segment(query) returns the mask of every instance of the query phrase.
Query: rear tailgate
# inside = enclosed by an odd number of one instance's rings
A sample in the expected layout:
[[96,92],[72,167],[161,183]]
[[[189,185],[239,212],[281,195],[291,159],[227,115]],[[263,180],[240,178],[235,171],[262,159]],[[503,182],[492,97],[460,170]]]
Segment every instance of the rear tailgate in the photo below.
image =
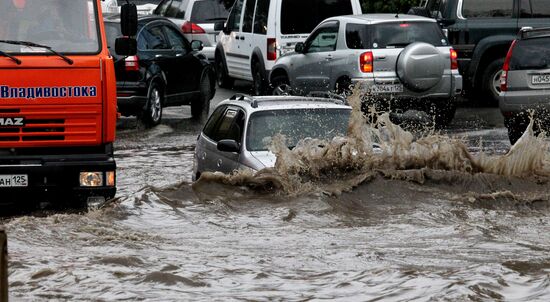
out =
[[73,146],[90,145],[96,145],[101,142],[102,134],[102,80],[102,72],[99,58],[91,56],[74,58],[74,64],[70,65],[59,57],[53,56],[20,56],[22,64],[18,65],[6,58],[0,58],[0,148]]

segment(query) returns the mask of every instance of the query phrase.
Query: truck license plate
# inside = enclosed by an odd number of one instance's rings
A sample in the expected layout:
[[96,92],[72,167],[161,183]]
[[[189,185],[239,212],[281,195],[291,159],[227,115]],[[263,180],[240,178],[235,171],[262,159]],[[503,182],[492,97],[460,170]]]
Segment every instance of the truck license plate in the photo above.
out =
[[27,187],[28,185],[28,175],[20,174],[18,175],[0,175],[0,187]]
[[371,91],[375,93],[399,93],[403,92],[403,85],[399,84],[390,84],[388,85],[376,85],[372,86]]
[[533,75],[532,78],[532,84],[550,84],[550,74],[543,74],[539,75]]

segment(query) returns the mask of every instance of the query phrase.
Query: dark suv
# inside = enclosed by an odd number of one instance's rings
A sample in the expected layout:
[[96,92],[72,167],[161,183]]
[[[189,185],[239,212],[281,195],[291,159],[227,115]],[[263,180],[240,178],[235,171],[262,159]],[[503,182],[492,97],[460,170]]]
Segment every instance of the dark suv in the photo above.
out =
[[412,8],[410,13],[436,18],[448,34],[448,38],[453,47],[458,52],[459,69],[463,76],[465,89],[472,96],[482,96],[482,102],[496,104],[500,90],[500,77],[504,60],[511,43],[520,29],[527,26],[536,28],[550,25],[550,0],[428,0],[423,2],[424,6]]

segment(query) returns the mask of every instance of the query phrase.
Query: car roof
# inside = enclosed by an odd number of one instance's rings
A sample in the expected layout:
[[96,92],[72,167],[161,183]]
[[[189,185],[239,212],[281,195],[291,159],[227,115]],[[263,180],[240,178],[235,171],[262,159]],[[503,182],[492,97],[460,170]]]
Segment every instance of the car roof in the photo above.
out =
[[344,104],[343,100],[332,98],[314,97],[292,96],[257,96],[239,95],[239,94],[220,102],[218,106],[225,105],[235,105],[243,108],[249,113],[261,111],[288,109],[314,109],[318,108],[337,109],[346,109],[351,110],[351,106]]
[[359,22],[373,24],[377,23],[398,22],[422,21],[435,23],[437,21],[434,19],[415,15],[401,14],[364,14],[360,15],[349,15],[332,17],[327,19],[326,21],[331,20],[343,20],[347,22]]

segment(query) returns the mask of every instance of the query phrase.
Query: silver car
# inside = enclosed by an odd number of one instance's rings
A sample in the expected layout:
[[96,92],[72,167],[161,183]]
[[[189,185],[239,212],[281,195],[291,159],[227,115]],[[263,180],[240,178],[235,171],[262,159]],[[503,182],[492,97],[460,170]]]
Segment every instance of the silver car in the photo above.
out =
[[458,72],[457,56],[435,20],[418,16],[387,14],[365,14],[363,15],[333,17],[325,20],[315,28],[304,43],[298,43],[295,48],[295,52],[278,59],[270,75],[270,82],[275,94],[295,94],[308,93],[315,90],[328,90],[347,91],[351,84],[361,83],[376,99],[391,100],[391,108],[423,110],[435,114],[436,122],[448,124],[454,116],[455,104],[455,96],[462,91],[462,78]]
[[214,29],[215,23],[226,20],[231,8],[226,6],[224,1],[212,0],[163,0],[158,6],[153,13],[159,15],[166,17],[180,27],[186,38],[190,41],[196,40],[202,42],[204,47],[201,51],[208,59],[213,62],[217,41],[217,37],[219,32]]
[[550,106],[550,28],[541,28],[537,29],[525,28],[520,31],[517,38],[512,44],[504,63],[500,84],[501,90],[499,104],[505,121],[505,125],[508,129],[509,138],[512,144],[520,138],[529,123],[530,110],[534,111],[538,127],[542,126],[548,129]]
[[287,146],[291,148],[304,138],[332,139],[333,137],[346,135],[351,108],[339,100],[323,98],[284,96],[275,96],[253,97],[238,95],[222,102],[215,109],[198,138],[194,155],[193,180],[197,180],[204,171],[230,173],[236,170],[245,169],[260,170],[264,168],[274,166],[276,158],[268,149],[272,137],[277,134],[283,134],[286,138]]

